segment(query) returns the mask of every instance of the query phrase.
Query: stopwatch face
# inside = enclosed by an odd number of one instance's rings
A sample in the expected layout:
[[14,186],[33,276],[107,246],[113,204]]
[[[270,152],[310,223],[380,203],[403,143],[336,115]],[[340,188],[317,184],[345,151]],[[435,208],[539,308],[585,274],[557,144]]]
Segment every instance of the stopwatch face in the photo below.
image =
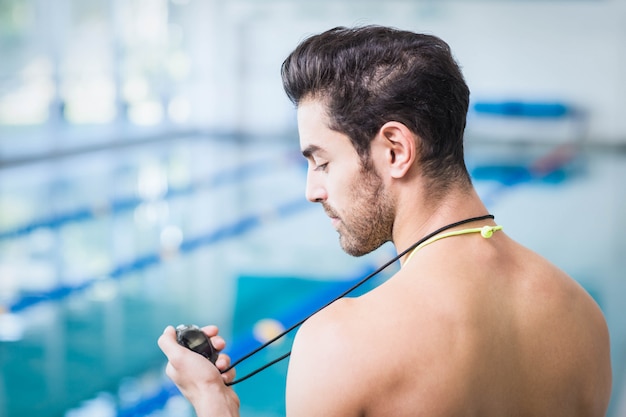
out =
[[208,337],[202,332],[200,328],[194,325],[181,325],[176,328],[177,336],[177,340],[179,344],[209,359],[213,364],[217,359],[217,354]]

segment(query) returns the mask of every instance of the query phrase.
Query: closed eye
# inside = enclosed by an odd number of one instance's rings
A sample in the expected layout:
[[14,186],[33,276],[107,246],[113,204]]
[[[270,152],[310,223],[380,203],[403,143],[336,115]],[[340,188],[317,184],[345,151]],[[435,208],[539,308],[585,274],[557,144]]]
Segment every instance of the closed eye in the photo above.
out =
[[326,171],[328,164],[328,162],[327,162],[315,166],[314,170],[317,171]]

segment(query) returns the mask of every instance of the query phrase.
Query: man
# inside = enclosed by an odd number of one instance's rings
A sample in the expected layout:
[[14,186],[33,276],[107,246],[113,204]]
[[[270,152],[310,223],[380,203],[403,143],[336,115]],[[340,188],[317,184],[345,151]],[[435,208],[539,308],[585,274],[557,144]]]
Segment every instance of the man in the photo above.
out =
[[[463,134],[470,93],[446,43],[435,37],[371,25],[363,28],[336,28],[306,40],[283,62],[282,73],[286,92],[297,107],[301,150],[309,164],[306,191],[308,200],[321,203],[338,233],[343,250],[358,257],[391,240],[399,253],[411,248],[417,240],[444,226],[452,225],[428,244],[409,251],[401,260],[401,269],[385,283],[361,297],[338,300],[305,322],[298,332],[293,347],[287,381],[287,413],[288,417],[413,416],[501,416],[600,417],[606,414],[611,388],[609,336],[603,315],[596,304],[578,284],[546,260],[510,239],[491,219],[472,186],[463,158]],[[238,396],[223,383],[234,380],[234,370],[221,375],[206,359],[177,345],[171,326],[158,341],[169,360],[167,372],[201,416],[238,416]],[[213,326],[204,329],[219,350],[226,345]],[[229,366],[229,358],[222,353],[216,367],[223,370]]]

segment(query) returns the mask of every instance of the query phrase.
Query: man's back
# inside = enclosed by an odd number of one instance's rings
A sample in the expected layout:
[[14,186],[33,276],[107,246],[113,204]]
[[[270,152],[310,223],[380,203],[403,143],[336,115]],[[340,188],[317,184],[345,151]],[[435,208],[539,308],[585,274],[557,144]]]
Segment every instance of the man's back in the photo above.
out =
[[[538,256],[515,243],[500,232],[488,239],[472,235],[449,238],[424,248],[389,281],[361,298],[339,301],[302,328],[295,343],[288,384],[288,415],[301,416],[325,415],[404,416],[568,416],[604,416],[609,399],[611,380],[608,333],[603,317],[596,304],[573,280]],[[300,367],[299,357],[318,360],[316,367]],[[325,405],[305,403],[311,398],[324,399]]]

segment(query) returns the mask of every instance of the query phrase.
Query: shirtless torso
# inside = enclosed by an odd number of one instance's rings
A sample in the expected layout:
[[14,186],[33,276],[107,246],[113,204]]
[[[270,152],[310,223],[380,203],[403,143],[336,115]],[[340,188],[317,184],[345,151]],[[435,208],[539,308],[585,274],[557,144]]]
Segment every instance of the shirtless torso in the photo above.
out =
[[339,301],[306,323],[298,334],[291,359],[287,390],[287,415],[300,416],[430,416],[527,416],[576,417],[605,416],[611,382],[607,327],[599,308],[583,289],[563,272],[510,239],[501,231],[488,240],[474,234],[446,238],[423,248],[389,281],[364,296]]

